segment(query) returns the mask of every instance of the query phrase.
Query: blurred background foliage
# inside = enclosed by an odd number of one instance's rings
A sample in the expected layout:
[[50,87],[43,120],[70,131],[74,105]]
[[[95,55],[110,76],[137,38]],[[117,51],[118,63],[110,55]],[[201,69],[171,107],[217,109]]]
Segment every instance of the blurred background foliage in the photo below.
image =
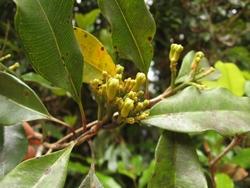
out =
[[[223,79],[209,85],[213,87],[226,87],[236,94],[250,96],[250,58],[250,0],[147,0],[146,2],[155,20],[157,27],[157,31],[153,42],[154,46],[154,58],[148,76],[150,80],[149,90],[152,97],[157,95],[168,86],[170,75],[168,57],[169,48],[171,43],[180,43],[185,47],[184,54],[191,50],[200,50],[204,51],[210,63],[215,64]],[[112,130],[102,130],[94,140],[94,145],[97,176],[105,187],[117,188],[122,187],[145,187],[151,175],[154,164],[154,151],[160,132],[156,129],[132,125]],[[21,67],[16,71],[18,75],[28,82],[31,87],[35,89],[52,114],[59,117],[73,126],[79,125],[79,116],[76,104],[69,99],[66,92],[53,86],[41,77],[33,73],[28,73],[33,71],[26,57],[14,26],[15,4],[9,0],[0,0],[0,57],[7,54],[11,54],[11,58],[4,62],[7,67],[19,61]],[[138,70],[129,62],[124,60],[117,60],[112,44],[109,25],[100,13],[96,0],[76,0],[73,12],[73,24],[86,30],[97,36],[106,47],[116,62],[125,66],[127,76],[134,76]],[[248,174],[250,170],[250,137],[247,135],[242,144],[226,155],[220,163],[216,177],[218,188],[245,187],[250,187],[250,179]],[[229,142],[230,138],[225,138],[213,132],[208,132],[201,136],[193,136],[199,158],[206,174],[208,170],[208,158],[219,154]],[[74,149],[71,158],[66,187],[77,187],[87,172],[92,161],[89,148],[86,144]],[[67,132],[63,129],[46,122],[36,122],[33,126],[39,131],[44,133],[46,141],[54,141]],[[88,121],[96,120],[96,105],[91,96],[88,86],[84,84],[83,91],[83,96]],[[237,87],[237,80],[241,79],[242,87]]]

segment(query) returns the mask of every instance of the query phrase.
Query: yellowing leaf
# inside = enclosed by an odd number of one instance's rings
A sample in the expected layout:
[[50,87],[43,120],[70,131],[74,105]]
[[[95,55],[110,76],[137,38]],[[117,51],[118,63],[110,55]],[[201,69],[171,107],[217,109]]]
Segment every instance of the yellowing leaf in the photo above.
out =
[[111,57],[108,53],[105,48],[102,44],[96,37],[89,33],[81,29],[76,27],[74,30],[75,30],[75,35],[79,45],[81,49],[82,54],[84,58],[83,78],[83,82],[88,83],[92,80],[96,78],[101,78],[102,74],[102,71],[105,71],[112,75],[115,75],[116,71],[115,70],[115,65]]

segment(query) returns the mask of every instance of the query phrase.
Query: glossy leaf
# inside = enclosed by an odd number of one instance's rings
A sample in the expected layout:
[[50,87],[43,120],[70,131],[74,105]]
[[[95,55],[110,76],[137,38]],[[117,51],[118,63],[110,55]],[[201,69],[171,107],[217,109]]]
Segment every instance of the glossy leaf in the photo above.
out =
[[67,1],[61,0],[15,0],[17,6],[17,10],[15,24],[25,50],[35,70],[54,85],[62,88],[70,92],[75,100],[78,101],[82,82],[82,68],[83,66],[81,54],[73,33],[73,28],[71,24],[72,10],[74,1],[72,0]]
[[53,186],[53,188],[62,188],[64,184],[66,178],[67,170],[67,166],[70,154],[73,147],[73,143],[72,145],[65,149],[54,153],[37,158],[25,161],[18,165],[17,167],[4,177],[0,183],[0,187],[9,187],[28,188],[26,187],[33,188],[37,187],[42,188],[47,188]]
[[193,133],[199,133],[210,130],[216,131],[222,135],[229,136],[244,133],[250,131],[250,99],[247,97],[236,97],[227,90],[221,88],[219,89],[200,91],[193,87],[189,87],[179,93],[160,102],[153,107],[150,112],[150,116],[142,122],[148,125],[155,126],[160,128],[178,132]]
[[18,164],[21,162],[24,157],[27,150],[28,144],[26,136],[23,127],[20,125],[14,125],[12,126],[7,126],[1,127],[0,133],[3,137],[3,142],[1,146],[0,144],[0,177],[6,174],[11,170]]
[[144,0],[107,0],[99,0],[99,6],[103,15],[105,16],[111,25],[112,35],[114,48],[117,50],[119,56],[133,61],[138,68],[145,73],[147,73],[153,56],[153,49],[151,43],[155,33],[155,24],[153,19],[145,4]]
[[93,168],[94,167],[91,167],[89,172],[80,185],[79,188],[103,188],[103,187],[99,180],[95,174],[95,172]]
[[115,65],[111,57],[108,53],[105,48],[98,39],[91,34],[79,28],[75,28],[75,34],[85,61],[85,65],[83,71],[83,82],[89,83],[92,80],[96,78],[101,78],[102,76],[102,72],[105,71],[112,75],[115,75],[116,71],[115,69]]
[[47,110],[33,90],[20,80],[12,75],[4,72],[0,72],[0,105],[1,103],[0,110],[0,125],[11,125],[19,123],[23,121],[27,121],[39,119],[46,119],[51,118]]
[[233,181],[227,174],[219,173],[215,175],[216,188],[233,188],[235,187]]
[[195,150],[192,145],[190,139],[187,135],[178,133],[171,133],[166,131],[162,133],[156,148],[155,159],[156,162],[154,172],[151,180],[149,183],[148,188],[158,188],[162,187],[167,188],[175,188],[173,187],[180,188],[184,187],[193,188],[207,188],[206,180],[199,163]]
[[52,84],[41,76],[42,75],[37,74],[33,72],[28,72],[30,73],[27,73],[23,75],[22,74],[22,78],[24,81],[36,83],[46,88],[51,90],[51,91],[57,95],[61,96],[62,95],[66,95],[66,91],[64,89],[57,87],[52,86]]
[[94,24],[96,21],[96,20],[100,14],[100,9],[95,9],[85,14],[77,13],[75,13],[75,19],[78,26],[79,27],[83,29],[89,31],[87,32],[92,32],[94,29]]
[[210,88],[216,88],[220,87],[225,88],[229,90],[233,93],[238,96],[242,96],[244,93],[244,89],[245,79],[242,73],[236,65],[232,63],[224,63],[220,61],[219,61],[215,64],[215,68],[219,70],[221,73],[221,75],[218,80],[214,81],[204,81],[203,83]]

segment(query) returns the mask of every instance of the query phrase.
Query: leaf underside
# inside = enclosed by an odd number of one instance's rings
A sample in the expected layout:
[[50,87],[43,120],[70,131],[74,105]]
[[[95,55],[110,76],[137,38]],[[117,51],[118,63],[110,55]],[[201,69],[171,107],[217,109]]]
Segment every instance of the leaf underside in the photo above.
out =
[[199,133],[211,130],[216,131],[222,135],[227,136],[232,136],[250,131],[250,99],[246,97],[239,97],[235,96],[225,89],[217,89],[200,91],[193,87],[189,87],[179,93],[160,102],[153,107],[150,112],[150,116],[142,123],[149,125],[176,132],[195,133]]
[[156,147],[155,160],[156,161],[153,175],[149,183],[148,188],[188,188],[207,188],[206,180],[201,168],[194,148],[191,143],[190,139],[187,135],[178,133],[173,133],[164,131],[161,136]]

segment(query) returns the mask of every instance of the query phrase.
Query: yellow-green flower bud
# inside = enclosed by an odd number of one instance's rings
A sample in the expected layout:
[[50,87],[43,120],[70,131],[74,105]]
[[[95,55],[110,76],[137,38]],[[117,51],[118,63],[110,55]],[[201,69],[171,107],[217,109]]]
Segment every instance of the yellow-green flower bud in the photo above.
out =
[[117,97],[115,100],[115,104],[117,105],[119,109],[121,109],[124,103],[122,99],[123,98]]
[[126,118],[133,109],[134,107],[134,101],[132,99],[128,98],[126,98],[122,107],[121,112],[121,117],[125,118],[125,116]]
[[171,44],[170,53],[169,52],[169,57],[171,64],[175,63],[179,60],[181,53],[183,50],[183,46],[178,44]]
[[149,115],[149,113],[147,112],[143,112],[143,113],[136,117],[136,121],[137,119],[139,121],[144,119],[148,117]]
[[129,124],[134,124],[135,122],[135,118],[131,117],[127,118],[126,117],[126,122]]
[[135,108],[135,112],[141,112],[139,111],[143,110],[144,106],[145,105],[141,102],[138,102]]
[[149,104],[149,99],[148,101],[147,99],[143,101],[143,107],[146,108]]
[[116,65],[116,73],[119,74],[123,74],[124,68],[124,67],[120,65]]
[[17,62],[12,65],[8,67],[8,69],[13,71],[20,67],[20,64]]
[[98,79],[95,79],[91,81],[90,84],[91,88],[96,92],[96,91],[98,87],[98,84],[99,86],[102,82],[102,81]]
[[119,80],[122,80],[122,74],[116,74],[115,77],[116,78]]
[[138,97],[144,96],[144,91],[140,90],[142,91],[138,91],[137,94]]
[[137,91],[140,87],[144,85],[146,81],[146,75],[144,73],[138,72],[140,73],[137,73],[135,81],[136,81],[136,82],[132,90],[135,91]]
[[107,93],[107,97],[109,101],[113,100],[116,96],[119,90],[119,80],[115,78],[110,78],[107,83],[107,90],[106,88]]
[[137,93],[133,91],[130,91],[127,96],[132,99],[135,100],[136,96],[137,98]]
[[204,56],[204,53],[200,51],[198,52],[196,52],[192,63],[191,68],[194,70],[196,70],[201,61]]

